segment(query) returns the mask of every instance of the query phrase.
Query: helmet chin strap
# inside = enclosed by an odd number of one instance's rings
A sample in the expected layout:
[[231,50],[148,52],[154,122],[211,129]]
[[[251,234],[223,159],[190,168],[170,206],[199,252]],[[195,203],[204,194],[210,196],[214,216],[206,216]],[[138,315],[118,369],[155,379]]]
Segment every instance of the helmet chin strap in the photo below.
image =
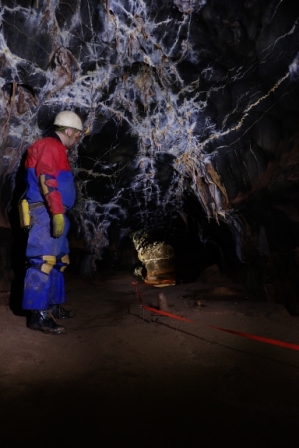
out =
[[[78,131],[78,129],[72,128],[59,127],[58,130],[64,134],[70,141]],[[65,133],[66,129],[70,129],[68,128],[73,129],[73,131],[70,136]]]
[[65,132],[66,130],[66,129],[61,132],[70,140],[72,140],[72,139],[76,133],[77,131],[75,128],[72,133],[69,135]]
[[67,137],[70,139],[71,140],[78,131],[77,129],[74,129],[71,135]]

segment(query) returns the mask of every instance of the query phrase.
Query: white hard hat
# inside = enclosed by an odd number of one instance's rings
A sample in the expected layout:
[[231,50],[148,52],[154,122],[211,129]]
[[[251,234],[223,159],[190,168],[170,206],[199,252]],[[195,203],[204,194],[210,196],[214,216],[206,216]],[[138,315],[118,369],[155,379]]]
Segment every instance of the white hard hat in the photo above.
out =
[[73,112],[69,111],[63,111],[59,113],[58,113],[56,117],[55,118],[54,125],[73,128],[78,130],[83,131],[83,127],[82,122],[79,116]]

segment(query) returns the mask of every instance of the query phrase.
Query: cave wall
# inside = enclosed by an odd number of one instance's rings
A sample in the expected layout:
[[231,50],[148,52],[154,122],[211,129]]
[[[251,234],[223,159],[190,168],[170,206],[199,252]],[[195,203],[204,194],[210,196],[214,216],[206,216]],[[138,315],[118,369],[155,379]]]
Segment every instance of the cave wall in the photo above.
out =
[[[21,163],[27,147],[49,127],[56,113],[62,109],[74,110],[83,118],[87,132],[71,159],[77,183],[78,199],[72,215],[76,237],[83,239],[91,267],[107,248],[117,252],[123,240],[136,230],[159,234],[161,240],[186,241],[191,222],[197,222],[192,228],[194,239],[200,238],[201,244],[217,244],[227,260],[234,257],[247,268],[245,276],[250,284],[248,272],[264,272],[252,281],[261,290],[280,264],[276,259],[288,259],[295,273],[298,229],[298,200],[299,40],[298,27],[299,5],[287,0],[193,0],[155,1],[91,0],[66,2],[41,0],[37,1],[3,0],[1,4],[0,53],[0,147],[1,155],[0,178],[1,194],[0,227],[11,228],[12,209],[16,201]],[[231,249],[226,248],[227,233],[231,240]]]

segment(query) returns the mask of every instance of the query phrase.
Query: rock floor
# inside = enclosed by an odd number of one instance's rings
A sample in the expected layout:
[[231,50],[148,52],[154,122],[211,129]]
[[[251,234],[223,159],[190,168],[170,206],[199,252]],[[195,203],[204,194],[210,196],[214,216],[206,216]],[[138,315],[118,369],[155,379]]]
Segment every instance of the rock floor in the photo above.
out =
[[[196,445],[205,447],[299,447],[299,351],[268,344],[212,328],[214,326],[292,343],[299,344],[299,318],[290,316],[281,305],[255,302],[241,291],[195,282],[163,288],[170,312],[195,321],[191,323],[163,317],[146,310],[142,312],[133,282],[137,279],[129,272],[109,272],[92,281],[84,281],[70,274],[66,277],[67,305],[76,311],[76,317],[63,322],[67,328],[67,335],[51,336],[27,329],[25,317],[13,314],[9,307],[9,292],[0,293],[0,426],[0,448],[37,447],[123,447],[182,447]],[[157,294],[163,290],[138,282],[143,303],[154,308],[158,306]]]

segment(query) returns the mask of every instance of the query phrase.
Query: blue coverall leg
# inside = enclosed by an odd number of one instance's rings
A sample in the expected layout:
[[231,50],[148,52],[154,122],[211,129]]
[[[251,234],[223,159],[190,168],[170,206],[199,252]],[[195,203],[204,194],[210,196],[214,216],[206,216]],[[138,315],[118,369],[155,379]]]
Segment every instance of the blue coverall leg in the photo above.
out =
[[31,216],[32,228],[30,229],[26,253],[30,266],[27,270],[24,286],[23,309],[32,310],[46,310],[51,305],[64,303],[66,299],[63,272],[65,268],[69,263],[67,234],[69,229],[69,219],[64,214],[65,224],[64,231],[62,236],[54,239],[51,235],[51,219],[46,207],[42,206],[41,207],[31,211]]

